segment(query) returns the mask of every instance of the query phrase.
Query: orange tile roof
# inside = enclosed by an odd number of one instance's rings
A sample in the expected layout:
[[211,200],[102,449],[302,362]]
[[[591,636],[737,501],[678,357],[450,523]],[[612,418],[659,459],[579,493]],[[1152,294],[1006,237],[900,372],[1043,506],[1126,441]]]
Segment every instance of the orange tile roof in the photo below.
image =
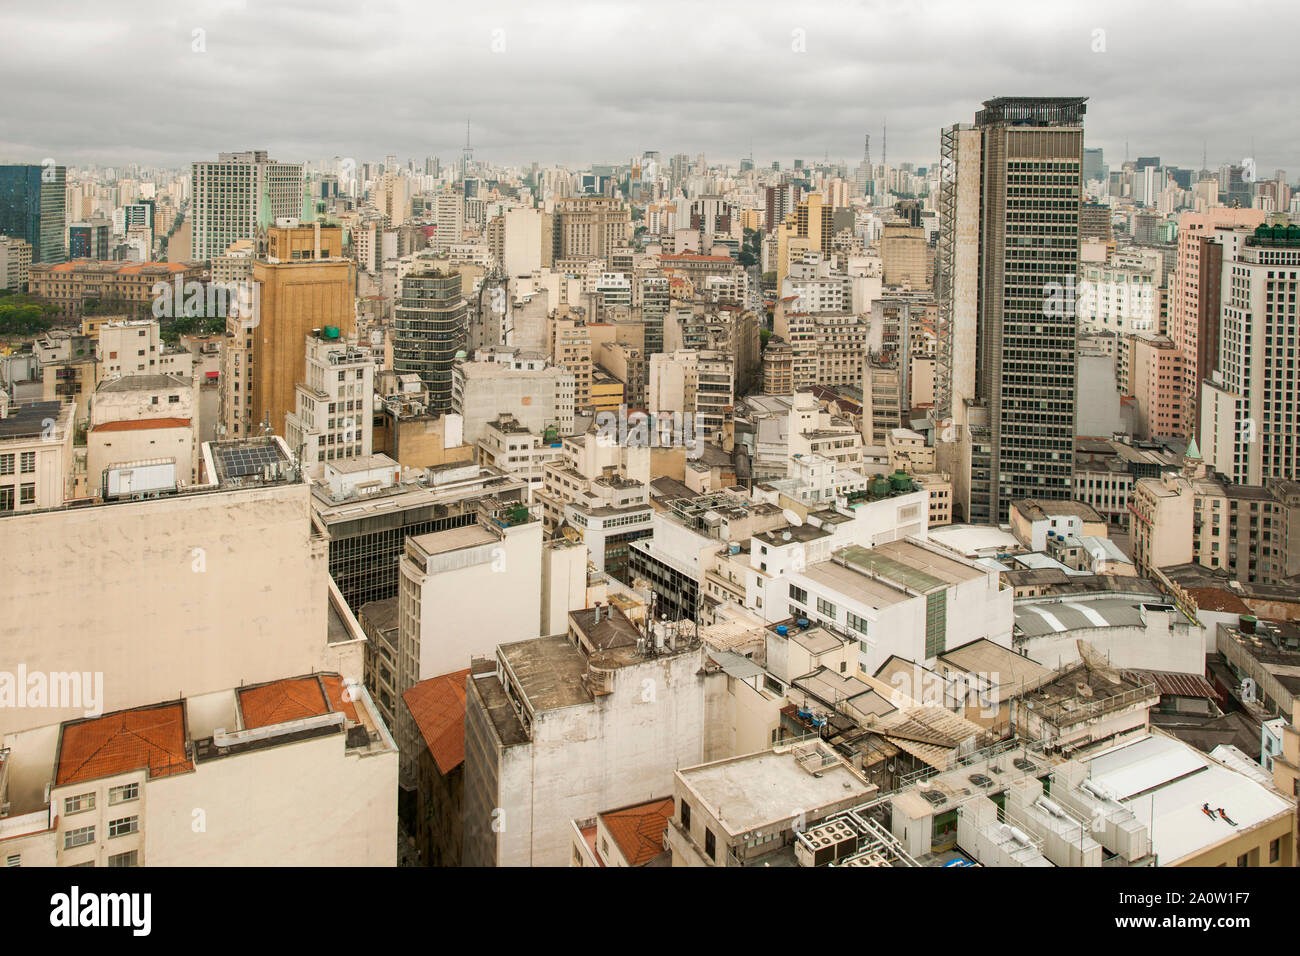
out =
[[95,426],[91,430],[95,432],[110,432],[189,427],[192,419],[186,418],[159,418],[138,420],[105,422]]
[[630,866],[642,866],[663,852],[663,833],[668,821],[674,814],[674,799],[670,797],[600,814],[602,819]]
[[318,677],[310,676],[280,680],[258,686],[238,689],[238,697],[244,720],[244,729],[252,729],[330,713],[332,709]]
[[61,785],[106,777],[147,768],[150,779],[194,770],[194,762],[186,757],[186,729],[183,703],[179,702],[140,708],[64,724],[62,729],[55,784]]
[[424,680],[412,686],[402,696],[440,772],[445,775],[464,762],[464,732],[466,685],[470,670],[465,669]]
[[333,711],[344,713],[350,721],[359,721],[355,706],[350,699],[345,698],[345,687],[342,677],[335,675],[321,676]]

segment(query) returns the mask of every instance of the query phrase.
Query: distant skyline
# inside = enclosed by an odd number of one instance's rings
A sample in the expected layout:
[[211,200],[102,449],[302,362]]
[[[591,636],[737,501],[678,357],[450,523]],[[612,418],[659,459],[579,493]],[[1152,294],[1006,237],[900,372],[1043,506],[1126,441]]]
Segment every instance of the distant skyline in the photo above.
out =
[[1300,120],[1286,106],[1285,82],[1267,64],[1290,62],[1298,14],[1287,2],[1255,3],[1247,16],[1230,16],[1220,3],[1188,3],[1174,7],[1098,1],[1082,12],[1035,2],[984,3],[938,0],[804,3],[663,1],[650,7],[546,0],[497,9],[395,0],[344,3],[337,0],[142,2],[123,8],[72,0],[6,8],[0,58],[5,106],[0,121],[0,158],[7,162],[117,165],[132,163],[180,168],[223,151],[265,148],[279,161],[314,161],[328,157],[458,160],[469,117],[476,158],[492,163],[582,166],[621,163],[647,149],[704,156],[711,164],[734,165],[752,149],[757,166],[829,159],[857,165],[868,133],[875,163],[882,158],[881,124],[888,120],[890,164],[935,162],[941,126],[971,122],[982,101],[1000,95],[1088,96],[1087,146],[1101,148],[1112,167],[1128,156],[1159,155],[1164,163],[1199,170],[1204,140],[1210,169],[1254,155],[1260,178],[1300,170]]

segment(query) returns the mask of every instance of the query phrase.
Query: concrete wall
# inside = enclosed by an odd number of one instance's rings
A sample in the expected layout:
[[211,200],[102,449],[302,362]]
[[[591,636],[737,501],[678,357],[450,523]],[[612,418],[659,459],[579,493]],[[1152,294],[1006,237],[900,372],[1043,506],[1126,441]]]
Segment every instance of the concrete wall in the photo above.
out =
[[[297,484],[108,505],[71,511],[11,516],[0,521],[0,553],[22,557],[0,580],[0,605],[9,611],[0,622],[0,641],[9,670],[23,663],[29,672],[102,672],[105,712],[323,669],[326,644],[326,553],[323,543],[312,540],[307,485]],[[0,708],[0,734],[84,716],[84,708]]]

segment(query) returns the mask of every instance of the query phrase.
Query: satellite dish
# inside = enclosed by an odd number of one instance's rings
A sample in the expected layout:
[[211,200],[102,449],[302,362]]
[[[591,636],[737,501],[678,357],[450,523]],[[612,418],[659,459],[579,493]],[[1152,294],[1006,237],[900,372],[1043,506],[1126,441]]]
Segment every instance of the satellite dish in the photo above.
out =
[[783,516],[788,523],[793,526],[800,526],[803,524],[803,520],[798,513],[791,509],[785,509],[783,512]]

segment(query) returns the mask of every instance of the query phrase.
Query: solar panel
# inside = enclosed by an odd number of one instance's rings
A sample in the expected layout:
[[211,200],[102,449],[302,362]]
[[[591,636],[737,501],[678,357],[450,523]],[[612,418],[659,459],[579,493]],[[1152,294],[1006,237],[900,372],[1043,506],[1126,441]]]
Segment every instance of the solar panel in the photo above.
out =
[[217,449],[224,474],[227,478],[259,475],[267,465],[280,463],[280,458],[277,447],[273,445],[260,445],[258,446],[240,446]]

